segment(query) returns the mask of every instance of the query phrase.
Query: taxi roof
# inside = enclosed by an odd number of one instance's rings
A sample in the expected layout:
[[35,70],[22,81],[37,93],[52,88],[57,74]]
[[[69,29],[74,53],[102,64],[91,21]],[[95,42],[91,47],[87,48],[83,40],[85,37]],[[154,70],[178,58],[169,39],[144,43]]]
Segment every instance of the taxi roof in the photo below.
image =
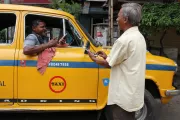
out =
[[26,5],[20,5],[6,4],[0,4],[0,10],[10,10],[21,11],[25,11],[40,12],[49,13],[56,14],[60,14],[68,16],[71,18],[74,18],[74,16],[66,12],[58,10],[47,8],[42,7],[38,7]]

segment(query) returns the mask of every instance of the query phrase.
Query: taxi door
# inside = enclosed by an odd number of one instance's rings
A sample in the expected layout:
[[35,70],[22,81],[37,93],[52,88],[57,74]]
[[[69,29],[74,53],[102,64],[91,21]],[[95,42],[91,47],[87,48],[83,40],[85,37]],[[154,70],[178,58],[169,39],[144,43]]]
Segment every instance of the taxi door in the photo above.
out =
[[[37,56],[28,56],[23,54],[23,42],[25,37],[21,37],[21,48],[19,53],[18,78],[18,105],[45,105],[68,106],[69,110],[75,106],[77,110],[78,105],[83,110],[82,105],[86,105],[90,106],[95,109],[96,107],[97,92],[98,76],[98,65],[92,62],[87,54],[84,54],[84,41],[81,36],[81,34],[78,29],[74,24],[73,20],[69,19],[65,16],[53,15],[49,15],[41,13],[23,13],[23,18],[29,18],[29,19],[38,17],[43,19],[46,21],[47,27],[51,27],[51,31],[53,29],[52,26],[63,26],[63,31],[67,31],[66,29],[68,26],[70,37],[69,35],[69,39],[74,41],[75,36],[79,39],[79,46],[70,46],[66,48],[56,48],[56,53],[49,65],[46,69],[45,73],[42,76],[37,70]],[[21,36],[25,36],[23,31]],[[25,20],[21,23],[24,25]],[[48,22],[49,19],[52,22]],[[72,39],[71,35],[74,36]],[[24,29],[25,27],[21,28]]]
[[15,82],[16,74],[15,76],[16,60],[15,62],[16,55],[16,51],[18,39],[18,34],[17,34],[19,30],[19,12],[17,11],[5,11],[0,10],[0,105],[13,105],[14,101],[14,86],[16,85]]

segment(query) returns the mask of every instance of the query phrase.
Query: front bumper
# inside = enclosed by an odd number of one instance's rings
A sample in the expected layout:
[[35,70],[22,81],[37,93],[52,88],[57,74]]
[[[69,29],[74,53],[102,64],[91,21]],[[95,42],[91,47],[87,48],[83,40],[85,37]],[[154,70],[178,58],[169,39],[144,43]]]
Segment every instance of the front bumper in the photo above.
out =
[[176,89],[178,90],[166,90],[165,94],[167,95],[165,96],[175,96],[180,95],[180,90]]

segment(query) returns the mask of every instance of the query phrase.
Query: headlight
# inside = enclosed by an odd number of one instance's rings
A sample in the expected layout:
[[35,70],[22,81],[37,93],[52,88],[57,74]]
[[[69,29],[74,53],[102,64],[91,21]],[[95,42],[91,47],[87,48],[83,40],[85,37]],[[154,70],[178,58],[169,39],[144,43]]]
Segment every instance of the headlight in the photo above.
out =
[[178,64],[175,62],[176,69],[175,74],[177,73],[178,69]]

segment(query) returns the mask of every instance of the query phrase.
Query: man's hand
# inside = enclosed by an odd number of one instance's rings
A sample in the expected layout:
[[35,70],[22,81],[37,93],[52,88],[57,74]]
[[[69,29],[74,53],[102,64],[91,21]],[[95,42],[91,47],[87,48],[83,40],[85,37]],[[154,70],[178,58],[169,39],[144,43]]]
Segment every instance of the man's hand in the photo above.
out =
[[62,37],[59,41],[59,44],[64,45],[62,44],[66,44],[66,40],[63,38]]
[[54,39],[51,39],[48,43],[39,45],[40,46],[27,46],[23,48],[23,53],[26,55],[32,55],[41,53],[43,51],[48,48],[55,47],[58,45],[58,41],[55,37]]
[[59,44],[64,45],[62,44],[66,44],[66,39],[65,38],[67,34],[65,35],[64,36],[60,38],[59,43]]
[[95,53],[104,59],[108,58],[107,57],[106,53],[102,51],[97,51],[99,52]]
[[[101,59],[95,58],[97,57],[93,54],[95,53],[93,53],[89,50],[87,50],[88,54],[92,61],[93,61],[100,65],[105,67],[110,68],[109,64],[105,59]],[[103,55],[107,57],[107,55],[103,52],[97,52],[100,53],[101,53],[102,57]],[[99,55],[100,55],[101,54],[99,54]]]
[[87,50],[88,54],[92,61],[95,61],[96,57],[90,50]]
[[50,40],[47,44],[49,48],[52,47],[53,47],[57,46],[58,42],[59,41],[55,38],[54,38]]
[[66,43],[66,40],[63,36],[58,42],[57,46],[55,46],[60,48],[64,47],[68,47],[70,45]]

